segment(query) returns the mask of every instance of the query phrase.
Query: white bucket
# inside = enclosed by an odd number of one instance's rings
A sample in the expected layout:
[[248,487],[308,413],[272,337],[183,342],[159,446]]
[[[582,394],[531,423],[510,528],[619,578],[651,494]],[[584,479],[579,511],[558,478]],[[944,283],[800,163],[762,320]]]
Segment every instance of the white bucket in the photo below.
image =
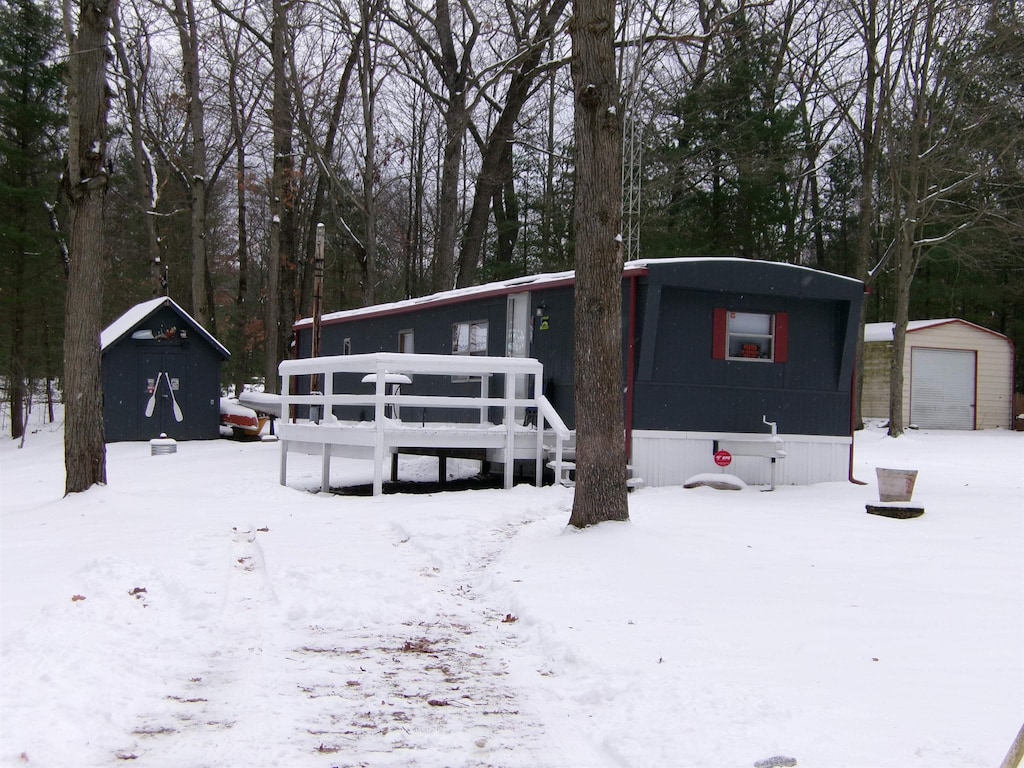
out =
[[912,470],[881,468],[876,468],[876,472],[878,484],[880,502],[906,502],[911,500],[918,471]]

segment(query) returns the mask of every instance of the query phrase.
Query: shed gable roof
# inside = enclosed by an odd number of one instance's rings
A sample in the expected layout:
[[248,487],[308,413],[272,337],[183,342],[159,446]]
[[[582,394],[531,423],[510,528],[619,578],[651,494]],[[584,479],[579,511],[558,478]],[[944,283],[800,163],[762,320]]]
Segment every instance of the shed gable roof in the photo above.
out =
[[[1002,334],[979,325],[957,318],[944,318],[940,319],[909,321],[907,327],[907,332],[910,333],[929,329],[949,324],[956,324],[977,332],[981,332],[1003,338],[1007,338]],[[895,323],[890,322],[866,323],[864,333],[864,342],[870,342],[893,341]]]
[[209,342],[222,356],[225,360],[230,358],[230,352],[188,313],[169,297],[163,296],[135,305],[111,323],[101,332],[100,341],[101,351],[105,350],[134,329],[161,308],[165,306],[172,308],[190,327],[194,331]]

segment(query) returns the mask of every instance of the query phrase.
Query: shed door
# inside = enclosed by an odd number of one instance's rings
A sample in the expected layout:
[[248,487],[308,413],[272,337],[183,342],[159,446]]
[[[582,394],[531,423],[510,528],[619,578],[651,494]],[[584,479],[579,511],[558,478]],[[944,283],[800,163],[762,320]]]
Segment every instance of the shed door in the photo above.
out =
[[911,348],[911,405],[910,422],[922,428],[963,429],[970,430],[975,428],[976,374],[976,355],[975,351]]
[[140,439],[150,439],[163,433],[172,438],[187,439],[187,420],[189,415],[188,390],[186,376],[187,370],[184,353],[160,352],[145,352],[139,355],[139,385],[144,391],[140,393],[139,408]]

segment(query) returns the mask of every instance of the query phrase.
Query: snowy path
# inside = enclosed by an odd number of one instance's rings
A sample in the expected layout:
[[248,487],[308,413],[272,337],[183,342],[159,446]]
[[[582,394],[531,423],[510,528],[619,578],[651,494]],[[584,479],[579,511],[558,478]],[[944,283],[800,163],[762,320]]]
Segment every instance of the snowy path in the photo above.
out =
[[297,755],[309,766],[547,766],[560,749],[546,741],[543,725],[508,677],[508,655],[520,652],[514,619],[478,591],[488,567],[520,526],[481,527],[470,540],[448,539],[458,552],[445,552],[436,538],[419,545],[413,525],[390,524],[377,531],[399,553],[402,572],[387,575],[396,583],[418,582],[418,588],[436,599],[439,608],[424,615],[407,613],[400,602],[373,622],[356,626],[349,620],[332,621],[325,614],[314,623],[290,621],[275,593],[275,578],[267,570],[264,542],[273,551],[274,530],[234,537],[220,614],[197,629],[188,658],[177,657],[166,685],[145,706],[113,756],[140,766],[220,765],[294,765]]

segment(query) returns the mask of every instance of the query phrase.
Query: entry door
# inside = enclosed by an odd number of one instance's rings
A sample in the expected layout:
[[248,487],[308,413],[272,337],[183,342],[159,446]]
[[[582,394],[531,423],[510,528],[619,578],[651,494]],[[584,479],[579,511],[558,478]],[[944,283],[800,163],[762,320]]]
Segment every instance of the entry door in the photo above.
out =
[[951,429],[963,429],[970,430],[975,428],[976,374],[976,355],[975,351],[916,348],[911,349],[911,423],[922,428]]
[[[529,356],[530,314],[529,316],[530,294],[528,292],[509,295],[507,302],[506,357],[525,358]],[[515,385],[515,397],[520,398],[527,398],[529,394],[525,375],[517,375]],[[516,419],[518,423],[522,423],[525,416],[525,408],[516,408]]]
[[149,439],[164,434],[173,439],[187,439],[189,409],[185,357],[182,352],[143,352],[139,357],[139,384],[143,389],[139,403],[140,439]]

